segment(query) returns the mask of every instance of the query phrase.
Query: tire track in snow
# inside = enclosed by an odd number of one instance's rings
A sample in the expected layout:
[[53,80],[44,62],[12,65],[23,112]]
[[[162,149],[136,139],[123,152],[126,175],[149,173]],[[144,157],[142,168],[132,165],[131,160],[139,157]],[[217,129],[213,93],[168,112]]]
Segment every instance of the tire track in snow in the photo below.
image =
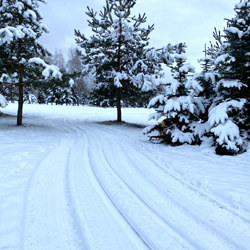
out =
[[[95,146],[100,153],[98,159],[100,160],[102,167],[107,166],[102,172],[97,170],[99,164],[95,161],[96,155],[90,155],[90,159],[92,159],[92,166],[95,177],[100,184],[103,190],[123,216],[134,229],[147,244],[152,249],[172,249],[170,250],[179,249],[198,249],[199,245],[194,242],[190,242],[185,239],[180,239],[180,235],[167,223],[146,204],[121,178],[114,172],[111,173],[112,168],[109,164],[99,145],[98,140],[96,140]],[[118,191],[122,194],[123,197],[117,198],[122,195],[117,193]],[[93,139],[91,136],[91,140],[93,144]]]
[[[216,217],[208,218],[210,216],[203,211],[202,212],[204,217],[198,216],[200,214],[197,210],[197,203],[195,207],[194,204],[190,204],[190,199],[197,199],[197,193],[192,192],[188,191],[185,196],[179,192],[174,192],[173,188],[169,191],[162,188],[162,183],[166,187],[170,187],[171,178],[165,176],[166,180],[160,179],[159,175],[155,175],[155,168],[153,172],[148,166],[147,174],[142,172],[147,170],[145,168],[140,170],[133,161],[131,155],[127,154],[128,159],[133,165],[140,175],[144,176],[145,179],[153,185],[155,189],[159,190],[163,194],[173,203],[184,213],[194,220],[199,224],[203,225],[211,234],[215,234],[218,238],[222,239],[231,250],[230,245],[236,249],[248,250],[247,244],[250,244],[249,231],[249,225],[243,224],[239,222],[238,218],[227,217],[229,215],[225,215],[223,209],[219,208],[213,204],[210,204],[205,201],[205,204],[199,204],[201,208],[206,209],[206,212],[216,215]],[[234,230],[233,235],[228,235],[226,230],[231,226],[232,228],[232,220],[235,219],[234,224],[242,226],[241,231],[236,231],[238,228]],[[218,224],[216,224],[216,227],[211,223],[210,224],[206,221],[210,219],[211,222],[212,222],[219,218],[224,228],[223,232],[218,229]],[[172,186],[177,187],[179,183],[175,181]],[[198,194],[199,202],[203,203]],[[120,143],[121,148],[125,149]],[[157,167],[154,163],[152,166]],[[172,198],[174,194],[175,198]],[[223,218],[219,217],[223,215]],[[228,227],[224,226],[228,224]],[[182,200],[183,204],[180,202]],[[186,205],[189,204],[189,207]],[[204,216],[206,214],[207,217]],[[185,204],[186,206],[182,205]]]
[[[75,250],[84,249],[79,244],[78,237],[73,233],[76,233],[71,224],[72,220],[68,210],[68,202],[66,198],[64,178],[65,178],[65,164],[69,156],[70,150],[74,146],[72,139],[68,138],[66,139],[62,138],[60,142],[44,159],[41,163],[37,165],[27,186],[25,204],[23,214],[25,214],[22,224],[21,245],[21,249],[26,250],[41,250],[47,249],[56,250],[66,249]],[[64,127],[63,129],[69,136],[72,130],[68,127]],[[56,124],[60,128],[60,124]]]
[[[173,203],[174,201],[176,208],[177,208],[187,215],[188,215],[189,221],[190,222],[186,224],[188,225],[192,225],[192,220],[196,221],[196,223],[201,224],[200,227],[199,232],[204,231],[205,233],[203,238],[208,238],[207,242],[208,246],[204,248],[204,246],[199,246],[198,250],[199,249],[238,249],[236,250],[242,249],[246,249],[240,242],[241,238],[244,240],[244,238],[240,237],[238,241],[236,242],[229,237],[225,235],[210,225],[209,225],[204,221],[204,217],[203,219],[198,218],[191,210],[189,211],[183,207],[179,202],[179,204],[175,202],[172,198],[171,202]],[[157,182],[153,183],[147,176],[140,171],[140,174],[144,175],[145,180],[146,179],[153,184],[156,189],[157,187],[158,186],[154,184],[159,182]],[[127,148],[129,145],[121,146],[121,142],[120,144],[121,150],[118,152],[124,152],[129,149]],[[136,170],[136,166],[132,162],[131,154],[126,156],[128,159],[128,164],[132,163],[135,167]],[[149,201],[151,200],[147,200],[147,204],[152,208],[155,204]],[[106,139],[103,133],[102,134],[102,139],[105,138],[106,145],[107,146],[108,137],[106,135]],[[163,212],[159,217],[167,219]],[[206,248],[212,244],[213,241],[215,245],[211,248]],[[124,181],[122,177],[113,169],[119,177],[120,179]],[[138,196],[143,197],[143,193],[139,191]],[[183,217],[183,220],[185,220],[185,216],[184,218],[180,212],[179,214],[179,218]],[[107,159],[106,159],[108,163],[112,157],[113,159],[114,152],[111,157],[111,158]],[[245,232],[242,231],[242,233],[245,233],[245,243],[246,243],[247,236]],[[167,221],[175,228],[174,223],[170,223],[168,219]],[[134,186],[134,190],[139,190],[137,189],[139,188]],[[133,148],[134,152],[136,152],[136,148]],[[152,170],[149,174],[153,174]],[[145,155],[140,154],[144,157],[145,159]],[[156,209],[154,211],[157,215]],[[103,155],[105,156],[105,154],[103,151]],[[112,167],[110,163],[109,162],[110,167]],[[217,245],[217,248],[213,247]],[[247,230],[248,227],[244,228]],[[135,191],[135,193],[138,193],[138,192]],[[210,238],[207,236],[210,235]],[[127,182],[127,186],[129,186]],[[193,225],[194,227],[195,229],[195,225]],[[117,142],[116,145],[117,147]],[[161,192],[163,191],[162,189]],[[144,198],[145,200],[145,195]],[[156,202],[157,204],[157,199]],[[239,234],[237,235],[240,236]]]
[[[206,192],[203,190],[197,188],[188,182],[181,178],[176,175],[174,170],[162,167],[160,163],[155,159],[150,158],[149,155],[153,155],[152,154],[147,148],[147,150],[149,154],[146,154],[143,150],[139,150],[140,146],[139,144],[137,148],[136,146],[136,151],[140,152],[143,155],[158,168],[164,173],[171,176],[173,178],[177,181],[181,183],[182,183],[183,186],[192,191],[195,192],[209,201],[218,207],[228,211],[228,213],[233,215],[234,216],[239,218],[243,222],[247,224],[250,224],[250,222],[249,218],[243,216],[238,213],[236,212],[238,211],[233,210],[224,202],[218,197],[215,198],[219,200],[217,200],[210,194]],[[111,132],[113,133],[117,133],[117,131],[113,129],[108,128],[102,125],[102,131],[105,131],[109,133]],[[131,138],[127,135],[121,135],[124,137],[130,140],[131,142]]]
[[[107,195],[104,192],[93,173],[91,164],[88,152],[89,146],[88,138],[85,132],[80,129],[79,136],[79,141],[77,151],[72,151],[71,164],[67,166],[75,167],[68,172],[69,176],[69,183],[82,224],[85,229],[86,236],[89,243],[89,249],[99,249],[103,250],[116,249],[132,250],[136,249],[144,250],[149,249],[138,236],[130,227],[120,213],[116,209]],[[86,196],[90,192],[91,197]],[[92,219],[97,216],[97,220]],[[106,228],[108,224],[111,228]]]

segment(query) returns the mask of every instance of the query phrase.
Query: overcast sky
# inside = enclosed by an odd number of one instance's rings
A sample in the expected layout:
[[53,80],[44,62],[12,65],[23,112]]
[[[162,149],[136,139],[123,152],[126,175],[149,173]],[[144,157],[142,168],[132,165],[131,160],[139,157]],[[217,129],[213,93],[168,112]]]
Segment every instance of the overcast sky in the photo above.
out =
[[[147,17],[147,24],[154,24],[155,28],[150,37],[150,46],[155,47],[160,47],[171,43],[186,42],[188,47],[187,50],[188,61],[197,67],[197,59],[203,57],[204,44],[213,40],[212,33],[215,26],[222,31],[226,24],[225,18],[232,18],[234,15],[234,5],[240,1],[234,0],[138,0],[133,10],[133,14],[146,13]],[[47,5],[41,4],[40,11],[44,19],[44,23],[50,28],[50,34],[44,34],[41,40],[42,44],[52,53],[57,49],[61,49],[66,55],[68,49],[75,44],[74,29],[78,29],[88,37],[92,34],[87,22],[87,17],[85,13],[88,5],[96,11],[100,11],[105,4],[105,0],[47,0]]]

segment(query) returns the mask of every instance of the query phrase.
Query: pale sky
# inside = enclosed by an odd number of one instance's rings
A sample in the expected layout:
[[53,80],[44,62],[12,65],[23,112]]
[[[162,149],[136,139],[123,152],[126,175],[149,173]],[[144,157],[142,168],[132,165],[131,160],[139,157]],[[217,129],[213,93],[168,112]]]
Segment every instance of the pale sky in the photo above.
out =
[[[226,24],[225,18],[232,18],[234,15],[234,6],[240,0],[138,0],[133,10],[133,14],[146,13],[147,19],[147,24],[154,24],[155,28],[150,37],[150,46],[158,48],[166,45],[170,43],[186,42],[187,46],[187,53],[188,61],[197,67],[197,60],[204,56],[204,44],[213,41],[212,33],[215,27],[222,31]],[[101,10],[105,4],[105,0],[47,0],[47,5],[41,4],[40,11],[42,14],[44,23],[50,28],[50,34],[44,34],[40,42],[52,53],[57,49],[62,50],[66,55],[68,50],[75,42],[74,29],[78,29],[88,37],[92,34],[87,22],[87,16],[85,13],[88,6],[97,11]]]

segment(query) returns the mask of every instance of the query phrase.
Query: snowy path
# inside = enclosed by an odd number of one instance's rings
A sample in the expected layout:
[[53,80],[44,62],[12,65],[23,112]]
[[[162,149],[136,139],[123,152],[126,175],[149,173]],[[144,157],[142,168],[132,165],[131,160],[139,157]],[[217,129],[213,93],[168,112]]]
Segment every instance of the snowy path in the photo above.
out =
[[[138,145],[137,139],[130,132],[136,128],[125,128],[121,126],[113,126],[67,119],[38,119],[54,129],[46,139],[55,143],[43,149],[43,157],[32,158],[32,166],[21,184],[25,188],[11,187],[15,193],[19,192],[20,204],[16,206],[15,214],[17,218],[13,224],[12,229],[2,228],[14,213],[11,209],[6,211],[2,219],[0,214],[0,249],[27,250],[82,250],[86,249],[101,250],[142,250],[146,249],[163,250],[180,250],[184,249],[209,250],[249,250],[250,242],[250,222],[245,213],[241,213],[227,204],[219,201],[208,193],[185,181],[172,168],[166,168],[161,158],[152,157],[151,147],[147,147],[142,143]],[[6,174],[2,183],[7,183],[11,178]],[[12,237],[10,232],[18,228],[18,232]],[[8,191],[10,198],[12,191]]]

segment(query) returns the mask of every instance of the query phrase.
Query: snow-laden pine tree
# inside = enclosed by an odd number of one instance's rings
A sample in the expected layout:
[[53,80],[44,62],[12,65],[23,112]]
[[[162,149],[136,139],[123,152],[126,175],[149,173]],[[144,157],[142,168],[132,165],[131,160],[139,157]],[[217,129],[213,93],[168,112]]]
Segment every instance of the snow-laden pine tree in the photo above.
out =
[[52,65],[48,65],[43,59],[48,53],[38,42],[38,38],[45,32],[49,31],[42,22],[42,17],[38,9],[39,7],[39,3],[44,3],[44,0],[0,0],[0,55],[1,53],[0,62],[0,83],[3,85],[9,85],[11,89],[17,90],[18,94],[18,102],[17,125],[22,125],[23,102],[24,94],[24,89],[28,86],[41,84],[45,80],[42,78],[50,78],[48,77],[60,78],[61,74],[58,70],[58,68]]
[[213,65],[214,59],[214,54],[216,49],[214,45],[213,46],[212,44],[210,48],[207,48],[205,44],[205,57],[202,58],[198,60],[201,66],[202,70],[201,72],[197,73],[194,74],[192,79],[195,81],[198,81],[200,86],[202,87],[202,91],[200,91],[197,95],[202,103],[204,107],[204,112],[201,112],[199,115],[200,122],[196,125],[196,132],[199,136],[201,140],[203,136],[203,135],[207,135],[210,131],[210,125],[208,121],[208,117],[209,111],[216,95],[215,88],[217,82],[219,78],[219,74],[215,71],[214,63]]
[[144,131],[149,136],[151,141],[157,142],[161,142],[172,145],[180,145],[185,143],[192,144],[200,143],[200,140],[197,128],[200,119],[199,115],[204,112],[204,107],[199,97],[197,97],[202,88],[196,80],[188,77],[188,73],[194,72],[194,67],[190,64],[186,62],[186,57],[185,52],[186,46],[184,42],[173,46],[169,45],[168,48],[170,62],[172,57],[173,64],[171,65],[172,77],[165,85],[162,93],[151,100],[149,104],[149,108],[155,108],[156,112],[149,118],[158,120],[158,124],[154,126],[146,128]]
[[77,95],[78,101],[78,105],[80,104],[84,104],[93,86],[93,82],[91,73],[90,72],[87,76],[83,76],[82,72],[84,67],[81,60],[82,54],[79,48],[71,47],[68,52],[68,60],[66,64],[68,73],[73,75],[74,83],[75,81],[74,88],[75,94]]
[[240,3],[236,4],[235,9],[236,14],[234,18],[230,19],[227,19],[227,28],[224,29],[224,41],[217,52],[217,56],[214,61],[215,66],[215,70],[219,73],[220,79],[217,84],[216,88],[217,96],[214,100],[213,105],[210,109],[209,114],[209,122],[212,128],[211,131],[214,137],[216,148],[216,152],[219,154],[231,154],[233,155],[244,151],[247,137],[247,131],[249,134],[250,125],[249,121],[250,97],[250,18],[250,0],[242,0]]
[[119,123],[122,119],[121,114],[121,103],[123,90],[130,90],[136,88],[137,93],[143,94],[140,89],[146,90],[151,89],[154,79],[153,75],[159,65],[152,64],[146,56],[146,47],[148,46],[149,34],[153,30],[153,26],[149,26],[145,27],[146,18],[145,14],[136,16],[132,16],[131,11],[136,3],[136,0],[106,0],[106,5],[98,15],[93,9],[88,8],[87,14],[90,18],[89,25],[92,28],[93,34],[88,40],[80,31],[75,31],[77,44],[84,50],[83,59],[83,64],[87,66],[87,72],[94,70],[96,78],[97,88],[97,93],[105,99],[116,99],[117,113],[117,120]]

